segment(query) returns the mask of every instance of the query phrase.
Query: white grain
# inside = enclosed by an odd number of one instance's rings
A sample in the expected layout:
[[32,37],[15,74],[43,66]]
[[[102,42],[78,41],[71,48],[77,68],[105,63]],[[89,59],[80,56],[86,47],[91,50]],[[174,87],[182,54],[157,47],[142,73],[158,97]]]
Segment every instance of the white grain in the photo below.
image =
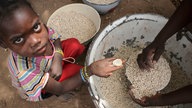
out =
[[135,54],[130,55],[130,57],[128,61],[128,65],[126,68],[126,75],[131,82],[133,86],[134,87],[133,92],[136,98],[140,99],[145,96],[151,96],[157,94],[155,93],[166,87],[170,80],[171,76],[171,70],[169,64],[166,60],[165,58],[161,57],[158,61],[154,66],[154,68],[151,68],[150,71],[144,70],[145,71],[141,71],[141,68],[140,70],[136,60],[137,59],[137,55],[141,52],[139,50],[134,53]]
[[52,27],[54,29],[60,34],[62,35],[62,41],[63,39],[72,38],[77,38],[81,43],[85,42],[91,38],[95,33],[96,32],[96,28],[93,22],[88,18],[84,16],[85,15],[73,11],[65,12],[60,11],[60,12],[56,14],[58,15],[54,15],[58,17],[51,18],[48,26]]
[[114,2],[118,0],[86,0],[92,3],[99,4],[109,4]]
[[[128,85],[125,74],[126,69],[122,69],[115,72],[114,71],[113,75],[107,78],[103,78],[97,77],[94,78],[94,84],[97,89],[97,92],[101,98],[107,101],[111,108],[143,108],[132,100],[128,93],[128,91],[127,89],[129,85]],[[173,73],[172,74],[171,80],[167,87],[160,91],[164,93],[172,91],[184,86],[190,84],[190,81],[186,74],[179,66],[170,64]],[[119,51],[115,53],[114,57],[124,59],[126,59],[130,57],[130,55],[135,53],[131,47],[126,47],[122,46],[119,50]],[[155,106],[153,107],[147,107],[150,108],[174,108],[178,106],[165,106],[157,107],[159,106]]]

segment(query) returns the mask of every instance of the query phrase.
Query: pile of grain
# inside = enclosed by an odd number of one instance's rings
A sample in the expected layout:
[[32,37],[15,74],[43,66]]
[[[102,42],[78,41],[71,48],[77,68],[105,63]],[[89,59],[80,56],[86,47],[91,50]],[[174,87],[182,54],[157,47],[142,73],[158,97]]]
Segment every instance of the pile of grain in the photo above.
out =
[[97,4],[109,4],[114,2],[118,0],[88,0],[89,2]]
[[[107,102],[110,106],[110,108],[143,108],[132,100],[128,93],[128,86],[130,85],[125,75],[125,71],[126,69],[124,68],[113,73],[113,75],[107,78],[104,78],[96,77],[96,82],[94,83],[97,89],[97,91],[100,97],[101,98]],[[174,64],[173,66],[170,62],[171,65],[170,65],[172,72],[172,74],[170,82],[165,89],[161,90],[160,92],[166,93],[189,84],[190,84],[190,81],[185,72],[178,66]],[[129,58],[130,55],[135,53],[136,52],[131,52],[130,49],[132,47],[123,46],[115,53],[114,57],[125,59]],[[155,106],[156,107],[147,107],[150,108],[174,108],[178,106],[163,106],[159,107]]]
[[77,38],[81,43],[85,42],[91,38],[96,32],[96,28],[93,22],[88,18],[82,14],[72,11],[65,12],[61,11],[58,11],[58,13],[55,13],[53,18],[52,16],[50,20],[49,18],[48,26],[54,29],[60,34],[62,35],[62,39],[71,38]]
[[134,94],[135,98],[140,99],[145,96],[149,96],[149,97],[156,94],[157,91],[159,91],[165,87],[166,87],[170,80],[171,76],[171,70],[168,62],[162,56],[159,60],[154,66],[154,68],[151,68],[150,71],[145,70],[143,71],[140,70],[136,60],[137,59],[137,55],[141,52],[138,50],[137,50],[133,53],[135,54],[130,55],[130,56],[127,62],[128,65],[126,67],[126,75],[128,79],[129,79],[132,84],[133,88],[132,90]]

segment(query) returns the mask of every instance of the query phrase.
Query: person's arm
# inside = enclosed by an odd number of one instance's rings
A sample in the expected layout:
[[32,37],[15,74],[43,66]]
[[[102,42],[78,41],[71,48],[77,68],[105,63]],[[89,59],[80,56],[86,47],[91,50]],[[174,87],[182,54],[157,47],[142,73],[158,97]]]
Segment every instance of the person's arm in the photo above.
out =
[[60,38],[56,39],[54,43],[55,49],[55,54],[54,55],[52,64],[50,72],[50,76],[53,77],[53,78],[58,80],[60,77],[62,73],[62,59],[64,55],[63,51],[62,51],[60,39],[58,39]]
[[131,96],[134,101],[142,106],[159,106],[172,105],[183,104],[188,103],[192,103],[192,92],[191,94],[192,89],[192,85],[188,85],[190,86],[186,86],[177,90],[175,90],[175,91],[164,94],[158,94],[154,96],[150,97],[143,97],[140,101],[139,99],[135,99],[131,91],[129,92]]
[[162,44],[162,43],[164,44],[167,40],[168,39],[174,34],[178,31],[185,26],[187,26],[192,20],[192,0],[184,0],[181,4],[176,10],[170,18],[167,23],[159,33],[156,37],[154,41],[155,42],[157,42],[157,44]]
[[143,49],[142,53],[138,55],[137,61],[139,66],[141,70],[145,69],[149,70],[152,66],[153,68],[154,63],[157,62],[160,57],[164,51],[164,46],[165,42],[179,30],[190,23],[192,20],[192,0],[185,0],[181,3],[180,7],[178,7],[174,13],[170,18],[166,24],[158,34],[154,40],[153,40],[151,44],[150,44],[145,48]]
[[164,105],[174,105],[179,104],[192,103],[192,91],[191,93],[192,89],[192,85],[188,85],[190,86],[186,86],[175,91],[162,95],[162,100],[165,100],[163,101]]
[[45,91],[56,95],[61,95],[68,92],[69,91],[73,90],[81,85],[83,81],[82,82],[80,74],[76,74],[76,75],[65,80],[61,82],[56,81],[56,80],[51,77],[49,77],[48,81],[44,89]]
[[[74,76],[67,79],[62,82],[59,82],[54,79],[50,77],[48,80],[48,82],[45,87],[45,91],[58,95],[60,95],[72,90],[80,86],[82,83],[83,82],[82,77],[79,71],[79,73]],[[115,58],[106,58],[108,59],[104,59],[93,62],[91,65],[86,67],[87,73],[89,76],[94,75],[96,75],[100,77],[107,77],[113,74],[111,73],[114,72],[114,71],[119,69],[123,67],[123,65],[121,66],[114,66],[113,64],[113,60],[115,60]],[[122,62],[125,63],[125,61]]]

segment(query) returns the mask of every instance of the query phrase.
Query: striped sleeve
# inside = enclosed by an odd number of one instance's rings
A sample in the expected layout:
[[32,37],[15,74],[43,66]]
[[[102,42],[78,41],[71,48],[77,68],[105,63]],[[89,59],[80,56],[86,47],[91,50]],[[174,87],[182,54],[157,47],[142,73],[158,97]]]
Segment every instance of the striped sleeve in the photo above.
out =
[[[50,75],[42,70],[43,66],[43,64],[41,68],[40,65],[41,61],[42,63],[42,59],[32,58],[18,56],[14,56],[15,60],[15,63],[17,67],[17,70],[10,70],[12,71],[11,73],[13,77],[12,80],[13,84],[18,88],[19,87],[23,89],[21,90],[19,90],[24,92],[23,94],[27,95],[27,96],[26,100],[33,101],[37,101],[42,100],[41,93],[42,90],[45,86],[48,80],[49,76]],[[8,65],[11,66],[11,63]],[[11,67],[10,69],[12,69]],[[16,81],[16,85],[15,83]]]
[[16,88],[21,87],[21,86],[17,78],[17,69],[15,65],[15,63],[11,55],[10,55],[8,59],[8,67],[12,81],[12,85]]

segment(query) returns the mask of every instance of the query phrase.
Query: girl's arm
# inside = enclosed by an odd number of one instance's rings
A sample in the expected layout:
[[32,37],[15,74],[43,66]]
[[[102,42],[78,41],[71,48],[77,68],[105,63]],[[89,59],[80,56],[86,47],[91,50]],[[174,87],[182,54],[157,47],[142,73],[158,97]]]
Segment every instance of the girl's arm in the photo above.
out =
[[44,87],[45,91],[56,95],[61,95],[69,91],[73,90],[78,87],[82,84],[82,82],[80,74],[76,74],[76,75],[65,80],[63,82],[59,82],[54,79],[51,77],[49,77],[48,82],[45,87],[45,89]]
[[[54,79],[50,77],[48,80],[48,82],[45,87],[45,91],[55,94],[60,95],[74,89],[78,87],[82,84],[83,80],[82,79],[82,73],[80,76],[80,72],[74,76],[67,79],[62,82],[59,82]],[[119,66],[114,66],[113,64],[113,60],[114,62],[115,58],[108,58],[106,59],[99,60],[95,62],[94,62],[89,66],[87,66],[85,70],[87,70],[86,72],[89,76],[94,75],[102,77],[107,77],[113,74],[111,73],[114,72],[114,71],[119,69],[123,67],[123,65]],[[125,63],[125,61],[122,62]],[[84,78],[85,79],[88,77]]]
[[53,78],[58,80],[60,76],[62,73],[62,59],[64,55],[63,54],[61,47],[61,43],[59,38],[55,40],[54,44],[55,48],[55,52],[51,68],[50,72],[50,76],[53,77]]

